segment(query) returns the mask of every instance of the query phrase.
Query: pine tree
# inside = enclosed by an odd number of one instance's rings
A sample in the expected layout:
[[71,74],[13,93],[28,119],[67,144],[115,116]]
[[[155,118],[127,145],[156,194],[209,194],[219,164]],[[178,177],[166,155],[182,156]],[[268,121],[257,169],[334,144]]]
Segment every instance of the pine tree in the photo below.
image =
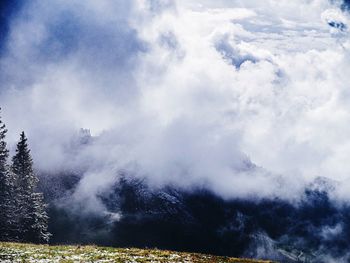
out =
[[16,152],[13,158],[12,170],[16,177],[16,197],[19,209],[19,217],[20,235],[19,237],[21,241],[39,243],[48,242],[50,235],[47,230],[48,226],[48,217],[46,211],[46,205],[44,202],[42,193],[35,192],[37,187],[38,179],[35,174],[33,168],[33,162],[27,142],[27,139],[23,131],[20,136],[20,140],[17,145]]
[[16,215],[17,209],[15,201],[14,182],[15,181],[14,174],[10,170],[7,161],[9,154],[5,140],[7,130],[5,125],[0,118],[0,240],[5,241],[18,241],[18,228],[17,219]]

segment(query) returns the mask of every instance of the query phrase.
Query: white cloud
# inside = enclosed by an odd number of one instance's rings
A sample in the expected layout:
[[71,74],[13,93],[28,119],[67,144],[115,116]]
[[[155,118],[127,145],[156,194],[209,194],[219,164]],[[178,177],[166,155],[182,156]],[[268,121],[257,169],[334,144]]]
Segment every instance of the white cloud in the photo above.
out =
[[[89,190],[94,181],[111,182],[111,170],[127,169],[151,179],[152,184],[177,183],[185,187],[204,184],[228,197],[241,196],[278,196],[292,198],[297,196],[305,183],[320,175],[343,181],[349,179],[350,167],[345,160],[349,149],[349,106],[348,97],[349,56],[347,35],[342,34],[341,40],[327,23],[334,17],[334,7],[327,0],[213,1],[103,1],[74,2],[61,0],[48,5],[37,1],[30,3],[23,15],[14,20],[8,45],[9,51],[1,60],[1,78],[5,80],[0,100],[3,106],[5,119],[11,132],[28,131],[37,165],[42,169],[89,166],[84,183],[89,182]],[[71,138],[80,127],[90,128],[94,134],[100,135],[92,146],[87,146],[80,154],[68,152]],[[337,20],[347,23],[346,15],[337,11]],[[259,166],[248,171],[248,157]],[[78,190],[84,194],[83,185]]]

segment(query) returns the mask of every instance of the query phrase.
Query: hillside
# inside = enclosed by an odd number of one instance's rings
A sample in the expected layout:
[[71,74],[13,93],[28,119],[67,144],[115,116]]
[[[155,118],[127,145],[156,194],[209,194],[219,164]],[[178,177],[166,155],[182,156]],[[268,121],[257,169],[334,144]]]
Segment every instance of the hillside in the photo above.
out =
[[194,262],[213,263],[217,262],[238,263],[267,263],[272,261],[253,260],[247,259],[240,259],[221,257],[212,256],[200,254],[182,253],[167,251],[156,250],[128,249],[113,248],[92,246],[53,246],[10,243],[0,243],[0,262],[50,262],[60,262],[64,263],[77,262],[133,262],[143,262],[141,263],[151,262],[155,263],[160,262],[164,263],[167,262]]

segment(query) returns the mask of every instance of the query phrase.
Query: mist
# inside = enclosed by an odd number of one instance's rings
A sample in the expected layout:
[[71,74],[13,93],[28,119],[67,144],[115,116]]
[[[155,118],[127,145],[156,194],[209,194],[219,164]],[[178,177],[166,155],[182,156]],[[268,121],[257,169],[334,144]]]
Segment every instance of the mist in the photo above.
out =
[[20,132],[26,131],[36,171],[40,178],[39,187],[48,203],[53,244],[76,243],[121,246],[153,247],[225,255],[266,258],[292,262],[348,262],[349,235],[350,139],[350,95],[349,91],[350,57],[349,49],[350,1],[330,0],[131,0],[65,0],[39,1],[16,0],[4,2],[0,16],[0,103],[3,119],[9,131],[6,138],[12,155]]
[[65,171],[78,172],[83,174],[75,193],[77,199],[90,198],[92,205],[96,200],[93,193],[101,192],[116,182],[121,171],[146,179],[151,186],[175,185],[187,189],[203,186],[225,198],[279,198],[297,201],[303,190],[317,178],[324,177],[338,185],[331,195],[335,200],[348,201],[348,193],[350,165],[347,160],[350,150],[348,97],[349,53],[347,2],[319,0],[275,1],[178,1],[162,0],[74,1],[58,0],[48,3],[40,1],[21,1],[15,14],[8,19],[8,29],[3,41],[0,63],[0,102],[9,132],[8,140],[13,147],[19,131],[25,130],[28,135],[37,170],[45,175]]

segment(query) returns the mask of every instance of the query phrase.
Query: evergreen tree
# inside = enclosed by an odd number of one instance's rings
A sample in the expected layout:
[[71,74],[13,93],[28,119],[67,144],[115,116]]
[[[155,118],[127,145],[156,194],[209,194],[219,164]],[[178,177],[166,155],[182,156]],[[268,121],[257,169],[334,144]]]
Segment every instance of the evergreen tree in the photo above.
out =
[[5,241],[18,241],[18,225],[16,219],[18,218],[16,217],[17,207],[15,202],[14,181],[15,181],[14,174],[10,170],[7,161],[9,154],[5,140],[7,130],[5,125],[0,118],[0,240]]
[[47,230],[48,226],[48,217],[46,211],[46,205],[44,202],[42,193],[35,193],[38,180],[33,170],[33,162],[27,142],[27,139],[23,131],[20,136],[20,140],[17,145],[15,156],[13,158],[12,170],[16,177],[16,199],[18,204],[19,212],[20,240],[22,241],[39,243],[44,242],[48,242],[50,235]]

